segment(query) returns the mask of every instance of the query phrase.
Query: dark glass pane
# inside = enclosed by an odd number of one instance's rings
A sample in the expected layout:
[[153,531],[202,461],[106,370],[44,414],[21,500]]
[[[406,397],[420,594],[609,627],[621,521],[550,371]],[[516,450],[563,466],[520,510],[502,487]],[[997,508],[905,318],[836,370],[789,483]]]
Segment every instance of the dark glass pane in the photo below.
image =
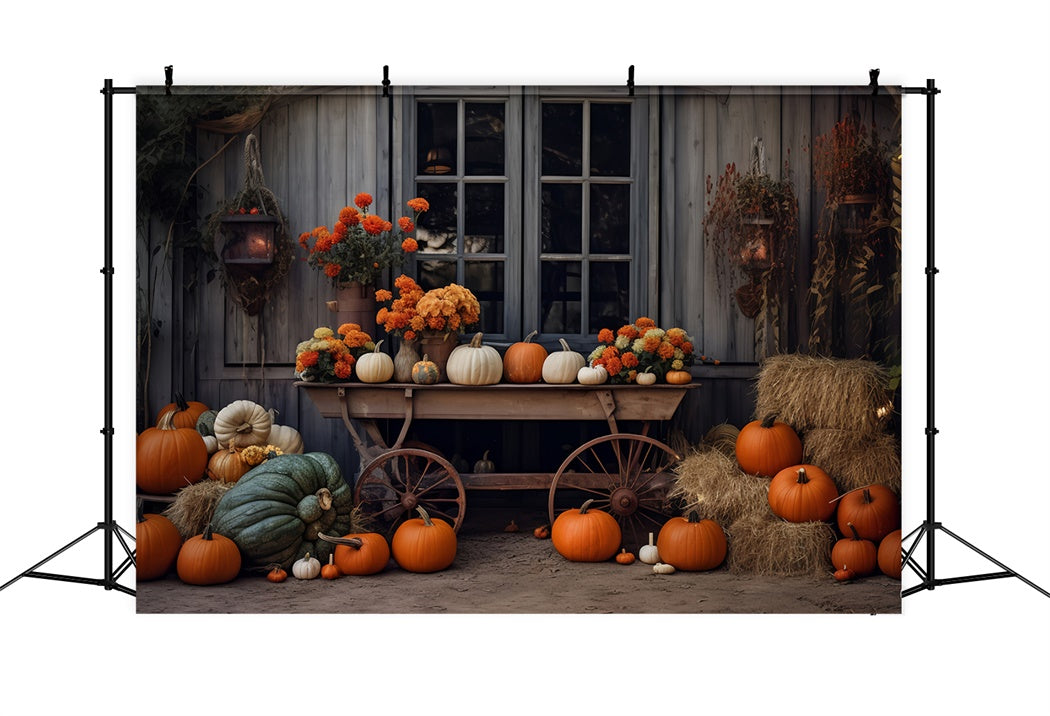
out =
[[581,176],[583,139],[582,126],[582,103],[544,103],[542,109],[542,174],[552,176]]
[[465,263],[465,286],[471,290],[479,300],[480,306],[481,323],[478,329],[487,333],[499,334],[504,332],[504,264],[500,261],[473,261]]
[[631,108],[629,104],[607,104],[595,103],[590,105],[590,162],[592,175],[630,177],[630,162],[631,134],[630,130]]
[[419,251],[427,253],[454,253],[456,249],[457,223],[457,209],[456,184],[448,183],[430,183],[418,182],[416,195],[429,201],[430,209],[420,215],[417,227],[416,237],[419,244]]
[[505,105],[501,103],[465,103],[465,175],[503,175],[505,156]]
[[545,253],[582,253],[582,184],[566,184],[544,183],[542,187],[541,208],[541,250]]
[[418,262],[418,276],[417,280],[421,288],[425,291],[432,289],[446,286],[457,281],[456,265],[454,261],[431,260]]
[[453,102],[418,102],[417,107],[417,174],[456,174],[457,140],[457,104]]
[[505,193],[503,184],[472,184],[465,184],[464,253],[502,253],[504,249],[504,197]]
[[630,264],[626,262],[593,262],[589,263],[589,333],[596,333],[603,328],[609,328],[614,331],[629,322],[629,272]]
[[541,333],[559,333],[578,334],[582,331],[581,320],[582,305],[581,294],[582,277],[580,262],[546,261],[541,264]]
[[590,240],[589,244],[591,253],[617,254],[630,254],[630,230],[629,226],[630,214],[630,186],[625,184],[592,184],[590,186]]

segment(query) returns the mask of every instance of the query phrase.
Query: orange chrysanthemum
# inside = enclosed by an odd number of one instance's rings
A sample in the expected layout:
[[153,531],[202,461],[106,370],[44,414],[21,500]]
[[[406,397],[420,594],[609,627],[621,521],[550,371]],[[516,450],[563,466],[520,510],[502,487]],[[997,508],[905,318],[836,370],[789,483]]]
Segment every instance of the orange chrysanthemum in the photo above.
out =
[[350,378],[352,374],[352,364],[347,361],[340,360],[335,363],[334,372],[337,377],[344,380]]
[[416,332],[412,330],[406,330],[403,335],[404,338],[409,341],[414,340],[417,338]]
[[639,330],[632,324],[628,324],[618,329],[617,334],[619,336],[623,336],[631,340],[633,340],[639,337]]
[[393,294],[389,290],[385,289],[380,289],[375,291],[375,300],[381,302],[389,301],[393,298]]
[[638,358],[634,353],[630,352],[626,352],[622,354],[621,359],[623,366],[629,369],[638,366],[639,362]]
[[598,336],[598,342],[610,344],[614,342],[615,338],[612,331],[608,328],[604,328],[599,331]]
[[415,225],[412,219],[403,216],[398,219],[398,224],[401,230],[407,233],[409,233],[415,230]]
[[428,200],[418,197],[412,199],[407,202],[407,206],[417,212],[425,212],[429,210],[430,206]]
[[386,230],[386,222],[378,216],[372,215],[368,215],[363,218],[361,222],[361,226],[365,232],[371,235],[377,235]]
[[345,323],[340,325],[337,332],[341,335],[346,335],[354,331],[360,331],[362,327],[358,324],[354,323]]
[[643,331],[647,329],[656,327],[655,323],[652,319],[643,316],[638,318],[635,322],[635,325],[638,329]]
[[360,213],[354,207],[346,206],[341,209],[338,217],[339,221],[348,226],[353,226],[360,222]]
[[338,276],[341,270],[341,265],[334,263],[329,263],[325,265],[324,270],[325,275],[331,278],[334,278]]
[[675,348],[671,343],[665,341],[661,341],[658,347],[657,354],[661,358],[666,360],[673,357]]
[[361,209],[365,209],[373,203],[373,198],[370,194],[363,192],[356,194],[354,200],[354,204]]
[[418,249],[418,244],[415,239],[410,237],[403,240],[401,246],[402,250],[408,253],[415,253]]
[[308,367],[316,365],[320,356],[317,351],[305,351],[297,358],[297,363],[301,362],[304,367]]

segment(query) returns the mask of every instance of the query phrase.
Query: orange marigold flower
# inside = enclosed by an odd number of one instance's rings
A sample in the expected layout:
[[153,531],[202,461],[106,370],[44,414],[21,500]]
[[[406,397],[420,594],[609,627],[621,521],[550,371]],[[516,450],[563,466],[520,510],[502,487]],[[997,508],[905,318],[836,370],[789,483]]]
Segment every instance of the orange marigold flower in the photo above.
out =
[[386,222],[377,216],[373,215],[368,215],[363,218],[361,222],[362,229],[371,235],[377,235],[383,232],[385,229]]
[[348,234],[348,226],[344,223],[338,220],[333,227],[332,236],[333,241],[336,242],[342,241]]
[[666,339],[673,345],[680,348],[687,338],[687,334],[683,329],[676,327],[669,329],[666,333]]
[[361,347],[370,340],[370,336],[362,331],[358,330],[354,330],[347,333],[344,337],[343,342],[350,348],[357,348]]
[[301,360],[302,366],[308,367],[316,365],[318,361],[319,355],[317,351],[306,351],[301,354],[297,360],[297,364]]
[[639,360],[635,354],[631,352],[624,352],[621,357],[621,361],[624,367],[629,368],[634,368],[639,364]]
[[387,320],[389,313],[389,309],[386,307],[381,307],[377,313],[376,318],[377,324],[385,324]]
[[345,323],[340,325],[337,332],[341,335],[346,335],[354,331],[358,331],[362,328],[359,324],[353,323]]
[[675,348],[671,343],[665,341],[661,341],[658,347],[657,354],[664,359],[669,359],[673,357]]
[[375,291],[375,297],[376,301],[383,302],[391,300],[393,297],[392,293],[386,289],[380,289]]
[[295,372],[301,373],[306,369],[301,359],[301,355],[296,357],[296,361],[295,368]]
[[335,363],[334,370],[335,376],[341,379],[348,379],[352,374],[352,366],[349,362],[340,360]]
[[417,316],[413,316],[409,323],[413,331],[418,332],[424,330],[426,323],[424,317],[419,315],[415,315]]
[[638,318],[635,322],[635,325],[638,329],[643,330],[650,328],[656,327],[655,323],[652,319],[643,316]]
[[325,265],[324,271],[325,275],[331,278],[334,278],[338,276],[342,269],[341,265],[334,263],[329,263]]
[[416,252],[418,248],[418,244],[415,239],[410,237],[403,240],[401,246],[402,250],[408,253],[412,253]]
[[617,331],[617,335],[626,337],[631,340],[633,340],[639,337],[639,331],[633,324],[630,324],[623,326]]
[[388,232],[392,230],[393,229],[393,225],[392,223],[388,221],[384,221],[383,228],[383,230]]
[[407,202],[407,206],[417,212],[425,212],[429,210],[430,206],[428,200],[418,197],[412,199]]
[[604,328],[599,331],[598,338],[598,342],[610,344],[614,342],[615,338],[611,330],[607,328]]
[[356,194],[354,200],[354,204],[358,207],[365,209],[373,203],[373,198],[370,194],[363,192]]
[[302,248],[307,249],[308,247],[308,241],[312,236],[310,232],[304,232],[300,234],[298,241]]
[[612,346],[609,346],[604,349],[601,355],[602,358],[605,359],[615,358],[619,356],[619,350]]
[[694,349],[693,344],[688,341],[684,341],[680,347],[683,352],[687,355],[692,354]]
[[415,230],[415,225],[413,221],[409,218],[403,216],[398,219],[398,224],[401,230],[407,233],[409,233]]
[[605,367],[610,376],[614,376],[618,374],[622,371],[622,365],[620,359],[616,357],[610,357],[605,362]]

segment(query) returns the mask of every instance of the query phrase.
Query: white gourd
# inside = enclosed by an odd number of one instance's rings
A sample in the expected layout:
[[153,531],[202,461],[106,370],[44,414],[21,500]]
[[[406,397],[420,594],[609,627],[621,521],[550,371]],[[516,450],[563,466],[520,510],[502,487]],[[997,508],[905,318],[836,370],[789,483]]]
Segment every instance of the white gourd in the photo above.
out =
[[552,384],[569,384],[576,381],[578,370],[586,365],[586,360],[583,355],[572,350],[564,338],[559,338],[562,347],[562,351],[552,351],[544,361],[542,368],[542,378],[545,383]]
[[648,371],[648,368],[646,372],[638,373],[636,379],[637,384],[645,386],[653,385],[656,381],[656,375]]
[[501,381],[503,373],[503,360],[496,348],[482,344],[483,333],[479,332],[475,334],[470,343],[458,346],[451,352],[446,367],[446,373],[449,383],[474,386],[496,384]]
[[605,383],[608,378],[608,371],[601,365],[592,367],[585,366],[580,368],[577,373],[577,379],[580,384],[585,385],[599,385]]
[[214,424],[214,433],[220,447],[235,447],[242,448],[254,445],[267,445],[272,423],[271,415],[260,405],[250,400],[239,400],[231,403],[217,413]]
[[318,560],[307,553],[304,557],[294,562],[292,566],[292,572],[293,576],[299,579],[315,579],[320,573],[321,566]]
[[358,378],[364,383],[382,383],[388,381],[393,376],[394,370],[393,358],[379,350],[383,341],[379,340],[376,344],[373,352],[363,354],[358,360],[355,367]]
[[649,543],[640,547],[638,556],[639,560],[647,564],[655,564],[659,562],[659,555],[658,550],[654,542],[653,533],[649,532]]
[[653,572],[657,574],[672,574],[676,572],[675,567],[669,564],[661,563],[659,562],[653,565]]
[[273,422],[268,440],[269,443],[281,449],[284,454],[301,454],[305,451],[302,437],[298,430],[290,426],[276,424],[277,416],[277,410],[270,409],[269,413]]

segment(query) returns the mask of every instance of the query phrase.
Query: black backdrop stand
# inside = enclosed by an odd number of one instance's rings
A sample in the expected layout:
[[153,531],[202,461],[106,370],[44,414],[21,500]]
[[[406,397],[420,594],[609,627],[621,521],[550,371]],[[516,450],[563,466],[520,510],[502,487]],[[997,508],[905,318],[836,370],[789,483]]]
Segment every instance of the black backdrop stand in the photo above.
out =
[[[934,426],[934,346],[934,279],[939,270],[934,267],[934,96],[940,92],[932,79],[928,79],[925,87],[906,87],[901,90],[907,94],[925,94],[927,99],[927,264],[925,269],[927,288],[927,417],[926,436],[927,454],[926,519],[921,525],[902,539],[902,546],[914,536],[914,541],[903,555],[903,565],[909,567],[921,579],[921,583],[902,591],[902,598],[923,590],[932,590],[937,586],[1015,577],[1050,598],[1049,592],[1011,569],[946,528],[935,519],[935,484],[934,439],[938,431]],[[935,537],[937,532],[942,532],[977,554],[999,567],[1002,571],[938,579],[935,573]],[[926,568],[920,567],[914,554],[924,536],[926,540]]]
[[[104,97],[105,166],[104,265],[100,272],[104,275],[105,295],[104,363],[105,367],[104,390],[104,426],[101,431],[104,437],[104,519],[86,532],[1,586],[0,592],[24,577],[102,586],[108,591],[115,590],[134,596],[136,591],[116,582],[129,568],[135,565],[135,554],[125,537],[132,541],[136,538],[114,521],[113,514],[113,267],[113,94],[134,94],[135,87],[115,88],[111,79],[106,79],[102,93]],[[42,566],[100,530],[104,535],[104,569],[101,579],[37,571]],[[119,566],[113,567],[113,539],[119,542],[127,556]]]

